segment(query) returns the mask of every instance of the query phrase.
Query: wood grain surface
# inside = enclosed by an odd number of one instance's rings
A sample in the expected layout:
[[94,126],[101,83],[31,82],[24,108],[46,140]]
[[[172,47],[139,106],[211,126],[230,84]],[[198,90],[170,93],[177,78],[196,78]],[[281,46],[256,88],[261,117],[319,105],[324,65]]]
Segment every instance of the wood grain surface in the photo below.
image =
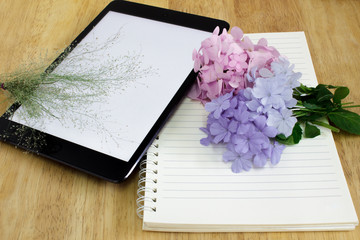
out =
[[[347,232],[305,232],[283,233],[170,233],[148,232],[142,230],[142,221],[136,216],[136,204],[137,176],[133,175],[124,183],[117,185],[100,180],[46,159],[22,151],[4,143],[0,143],[0,239],[157,239],[255,239],[360,239],[360,228]],[[226,20],[233,26],[240,26],[245,33],[289,31],[305,31],[311,54],[319,82],[337,85],[347,85],[351,90],[348,100],[360,104],[360,53],[360,1],[352,0],[214,0],[199,1],[186,0],[140,0],[135,2]],[[16,69],[19,65],[32,61],[42,54],[54,57],[76,37],[109,2],[109,0],[0,0],[0,74]],[[360,137],[342,133],[334,135],[336,144],[358,216],[360,212],[360,165],[359,160]],[[1,111],[7,106],[0,95]]]

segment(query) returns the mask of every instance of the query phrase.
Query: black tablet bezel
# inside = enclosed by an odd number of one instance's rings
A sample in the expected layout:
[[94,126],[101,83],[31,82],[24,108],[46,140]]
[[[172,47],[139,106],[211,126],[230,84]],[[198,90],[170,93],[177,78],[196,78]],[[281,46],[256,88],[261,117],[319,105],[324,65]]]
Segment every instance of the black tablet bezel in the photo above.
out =
[[[177,105],[183,97],[196,78],[194,71],[191,71],[188,76],[146,136],[141,143],[128,162],[120,160],[116,158],[93,150],[57,137],[49,134],[45,134],[46,147],[36,150],[36,153],[47,158],[54,160],[114,183],[124,181],[129,176],[146,152],[148,148]],[[62,60],[93,28],[109,11],[113,11],[125,14],[163,22],[205,31],[212,32],[216,26],[223,28],[229,29],[229,24],[224,21],[191,14],[151,6],[125,1],[113,1],[89,24],[59,57],[45,70],[49,72],[55,69]],[[0,137],[2,140],[32,152],[25,146],[14,132],[10,130],[21,126],[21,124],[9,120],[10,115],[7,113],[0,118]],[[15,103],[10,109],[15,112],[19,105]],[[5,139],[4,134],[7,134]]]

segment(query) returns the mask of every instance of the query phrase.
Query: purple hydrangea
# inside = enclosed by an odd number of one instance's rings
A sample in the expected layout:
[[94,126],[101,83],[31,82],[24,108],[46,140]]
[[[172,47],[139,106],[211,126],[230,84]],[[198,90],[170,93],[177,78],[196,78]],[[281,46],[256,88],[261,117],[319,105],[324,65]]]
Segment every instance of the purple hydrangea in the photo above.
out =
[[289,108],[294,107],[297,101],[292,97],[293,91],[293,87],[299,86],[298,80],[301,74],[293,72],[293,68],[285,58],[279,58],[278,61],[274,61],[266,68],[260,68],[259,70],[255,67],[246,75],[249,82],[253,84],[252,88],[249,87],[236,92],[232,91],[215,99],[205,105],[205,109],[209,112],[207,124],[207,128],[201,128],[202,131],[207,134],[206,138],[201,139],[201,144],[205,145],[225,143],[227,147],[227,151],[223,155],[224,162],[232,162],[232,171],[237,173],[244,170],[248,171],[253,167],[261,167],[265,166],[268,160],[274,165],[279,162],[285,146],[279,143],[275,140],[276,135],[281,134],[287,136],[291,135],[292,130],[296,122],[296,118],[292,116],[292,112]]
[[232,93],[228,93],[228,94],[223,95],[206,104],[205,107],[206,111],[213,113],[214,118],[219,119],[222,112],[230,107],[230,100],[228,100],[232,97]]

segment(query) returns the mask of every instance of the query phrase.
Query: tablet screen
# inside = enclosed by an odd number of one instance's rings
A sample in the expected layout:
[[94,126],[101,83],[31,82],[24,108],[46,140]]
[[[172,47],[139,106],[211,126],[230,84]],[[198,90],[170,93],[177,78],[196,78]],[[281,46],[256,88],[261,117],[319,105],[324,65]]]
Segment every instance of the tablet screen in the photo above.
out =
[[[90,101],[75,103],[78,107],[61,113],[53,112],[54,117],[49,116],[31,120],[23,118],[21,106],[16,112],[11,120],[41,131],[125,161],[129,160],[186,78],[193,67],[192,54],[193,49],[199,47],[202,40],[210,36],[209,32],[193,29],[116,12],[110,10],[101,20],[82,40],[56,68],[53,73],[87,75],[98,78],[103,84],[104,95],[96,96]],[[77,88],[68,91],[78,91],[79,95],[90,90]]]

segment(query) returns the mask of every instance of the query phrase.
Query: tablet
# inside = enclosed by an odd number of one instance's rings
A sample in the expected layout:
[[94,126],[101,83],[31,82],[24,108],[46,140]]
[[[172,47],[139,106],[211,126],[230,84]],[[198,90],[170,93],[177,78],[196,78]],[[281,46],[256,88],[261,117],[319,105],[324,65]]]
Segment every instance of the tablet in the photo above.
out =
[[[22,117],[22,106],[12,105],[13,114],[4,114],[1,118],[0,130],[8,136],[2,140],[31,151],[16,134],[9,129],[25,127],[44,135],[45,145],[35,150],[38,154],[107,180],[113,182],[121,182],[127,178],[142,158],[150,145],[176,106],[184,96],[197,76],[193,71],[192,51],[200,46],[202,40],[208,37],[216,26],[228,29],[230,25],[223,21],[125,1],[113,1],[96,17],[47,70],[63,74],[84,74],[94,75],[104,82],[110,80],[111,84],[106,93],[95,101],[85,103],[80,101],[75,111],[61,112],[60,119],[47,116],[25,122]],[[83,94],[83,90],[78,88],[79,94]],[[103,66],[110,70],[105,72]]]

